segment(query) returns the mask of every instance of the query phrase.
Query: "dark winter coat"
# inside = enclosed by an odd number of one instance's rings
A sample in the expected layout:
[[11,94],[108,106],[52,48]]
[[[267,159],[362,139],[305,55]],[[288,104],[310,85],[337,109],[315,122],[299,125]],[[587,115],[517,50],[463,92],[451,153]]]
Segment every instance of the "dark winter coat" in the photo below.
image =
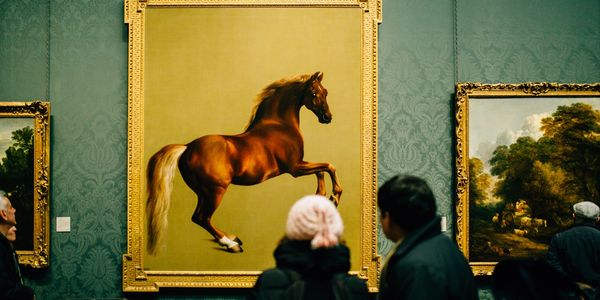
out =
[[260,296],[266,299],[279,299],[291,283],[287,269],[297,273],[305,281],[304,298],[313,300],[326,299],[334,299],[332,288],[332,278],[341,279],[347,290],[352,295],[351,299],[369,299],[368,289],[364,281],[355,276],[346,275],[350,269],[350,253],[348,247],[341,245],[332,248],[312,249],[309,241],[294,241],[284,240],[275,250],[274,255],[276,262],[276,268],[264,271],[257,280],[251,295],[250,299],[256,299]]
[[30,288],[22,284],[16,254],[7,238],[2,234],[0,234],[0,299],[7,300],[16,299],[20,300],[33,299],[33,290]]
[[401,244],[397,247],[385,266],[381,274],[379,300],[395,300],[408,299],[412,300],[429,299],[443,300],[448,299],[478,299],[477,289],[472,272],[466,259],[453,241],[441,233],[440,218],[437,217],[426,225],[407,234]]
[[592,223],[579,223],[566,230],[555,235],[551,241],[547,255],[548,263],[556,269],[570,277],[573,281],[584,283],[594,287],[600,286],[600,230]]

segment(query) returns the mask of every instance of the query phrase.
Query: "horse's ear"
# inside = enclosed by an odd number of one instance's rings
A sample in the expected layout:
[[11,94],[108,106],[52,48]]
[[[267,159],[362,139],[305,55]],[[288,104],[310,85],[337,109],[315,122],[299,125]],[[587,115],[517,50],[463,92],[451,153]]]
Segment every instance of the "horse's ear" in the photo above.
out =
[[323,77],[323,73],[319,71],[315,73],[314,73],[309,80],[309,82],[315,81],[316,80],[320,82],[321,81]]

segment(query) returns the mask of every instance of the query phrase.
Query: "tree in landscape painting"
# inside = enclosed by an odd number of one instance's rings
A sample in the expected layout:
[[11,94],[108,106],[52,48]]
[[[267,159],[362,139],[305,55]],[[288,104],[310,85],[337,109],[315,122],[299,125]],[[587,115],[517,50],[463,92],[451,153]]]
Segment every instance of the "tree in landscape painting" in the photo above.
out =
[[503,256],[544,256],[548,243],[553,234],[571,225],[571,208],[574,203],[581,201],[592,201],[600,204],[600,111],[593,109],[591,105],[580,103],[575,103],[567,106],[559,106],[551,116],[542,119],[540,128],[544,135],[537,140],[528,136],[519,137],[513,144],[497,146],[489,162],[491,167],[490,174],[485,173],[480,159],[472,157],[469,162],[470,181],[469,185],[472,235],[470,253],[474,261],[496,261]]
[[17,223],[18,232],[15,246],[17,250],[33,249],[33,189],[34,175],[33,157],[34,153],[33,144],[34,132],[32,128],[28,126],[12,132],[12,145],[5,151],[5,155],[0,164],[0,189],[8,193],[12,204],[17,210]]
[[542,129],[545,135],[555,141],[555,150],[552,157],[553,162],[571,175],[567,178],[569,186],[574,189],[580,199],[600,203],[600,111],[592,109],[590,105],[579,103],[568,106],[560,106],[552,117],[542,120]]

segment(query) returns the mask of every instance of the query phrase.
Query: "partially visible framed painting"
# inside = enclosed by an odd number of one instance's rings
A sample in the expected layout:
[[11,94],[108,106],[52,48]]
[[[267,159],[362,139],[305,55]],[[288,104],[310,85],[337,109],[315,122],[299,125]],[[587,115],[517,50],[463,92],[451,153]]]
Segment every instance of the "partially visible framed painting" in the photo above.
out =
[[261,271],[274,266],[273,251],[283,235],[287,213],[296,200],[307,194],[324,194],[337,203],[345,224],[344,238],[351,251],[351,272],[366,280],[371,290],[376,290],[379,259],[377,252],[376,170],[377,166],[377,28],[381,18],[381,0],[243,0],[229,1],[207,0],[125,0],[125,17],[129,27],[128,178],[128,246],[123,258],[123,290],[127,292],[155,292],[162,288],[251,288]]
[[17,238],[14,245],[19,257],[19,263],[35,268],[49,267],[49,182],[50,174],[49,163],[50,141],[50,102],[32,101],[34,102],[0,102],[0,190],[4,191],[16,210],[17,230]]
[[600,83],[584,84],[533,83],[503,84],[460,83],[456,87],[456,130],[457,224],[456,239],[459,246],[468,259],[475,274],[491,274],[496,263],[501,259],[509,257],[545,257],[551,236],[572,224],[572,204],[586,200],[600,204]]

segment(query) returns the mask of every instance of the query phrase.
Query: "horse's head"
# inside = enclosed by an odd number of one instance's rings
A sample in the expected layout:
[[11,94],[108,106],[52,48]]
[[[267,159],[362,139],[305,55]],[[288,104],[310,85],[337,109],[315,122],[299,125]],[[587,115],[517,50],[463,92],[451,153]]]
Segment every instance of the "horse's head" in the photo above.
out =
[[307,80],[306,85],[305,93],[303,99],[303,104],[317,116],[320,123],[324,123],[326,124],[330,123],[332,119],[332,115],[329,109],[326,97],[327,97],[328,91],[323,87],[321,83],[323,76],[323,72],[317,72],[311,76],[309,80]]

